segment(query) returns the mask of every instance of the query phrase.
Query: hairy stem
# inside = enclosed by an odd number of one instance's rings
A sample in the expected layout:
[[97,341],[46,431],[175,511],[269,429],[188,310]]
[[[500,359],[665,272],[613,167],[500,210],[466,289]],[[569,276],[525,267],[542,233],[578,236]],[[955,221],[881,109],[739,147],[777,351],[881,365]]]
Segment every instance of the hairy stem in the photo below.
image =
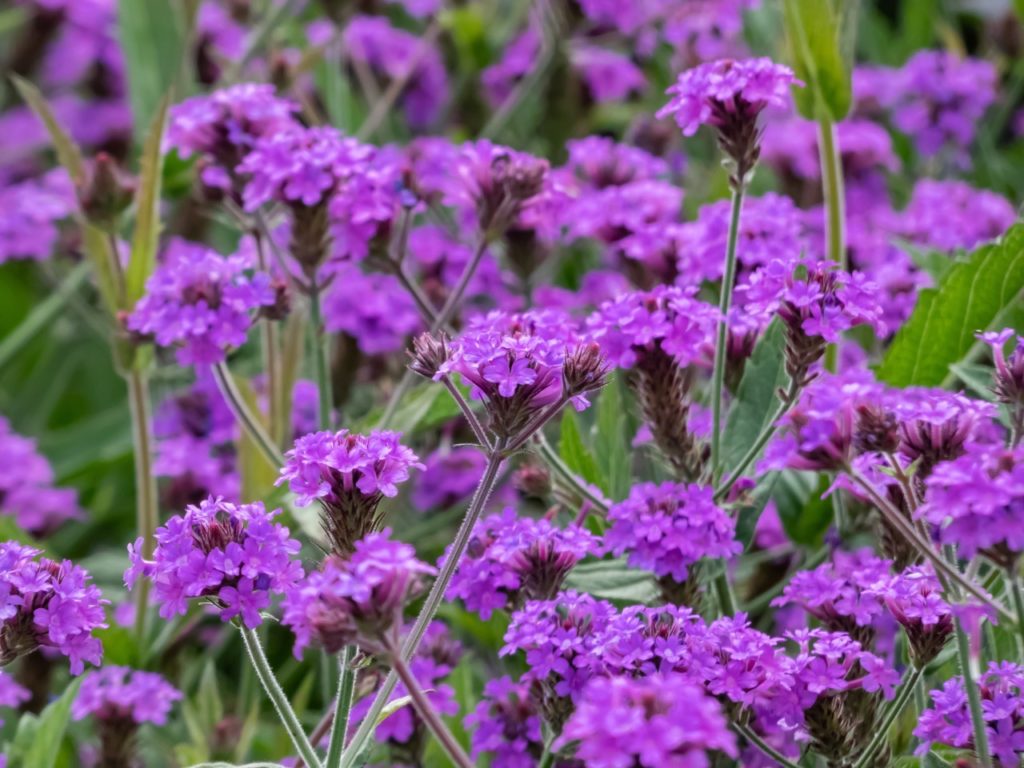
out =
[[972,725],[974,748],[981,768],[992,768],[992,761],[988,743],[987,730],[981,705],[980,690],[974,679],[971,664],[969,639],[960,619],[956,616],[954,620],[956,644],[964,687],[967,696]]
[[319,425],[320,429],[327,430],[331,429],[332,397],[332,389],[328,358],[328,352],[326,348],[326,335],[322,326],[321,297],[321,289],[314,280],[310,288],[309,302],[311,342],[315,376],[318,389]]
[[750,744],[756,748],[768,757],[786,768],[800,768],[797,764],[787,758],[772,747],[755,732],[749,726],[734,722],[732,726],[736,732],[740,735]]
[[[288,416],[289,408],[283,393],[284,383],[281,363],[279,330],[275,321],[268,318],[262,318],[259,322],[262,352],[267,386],[268,417],[271,437],[276,445],[281,445],[288,432]],[[261,271],[268,271],[268,265],[261,231],[257,228],[253,233],[257,251],[258,267]]]
[[739,227],[744,195],[744,188],[738,184],[732,194],[730,218],[723,276],[720,292],[718,322],[711,395],[712,401],[711,470],[713,480],[717,478],[721,455],[722,405],[727,349],[728,331],[727,316],[731,306],[733,287],[735,281]]
[[256,415],[250,410],[225,363],[223,361],[212,366],[213,374],[219,389],[239,423],[273,467],[278,468],[284,464],[284,458],[280,450],[266,431]]
[[[469,542],[475,525],[481,514],[492,491],[503,463],[503,446],[500,441],[490,453],[487,465],[439,574],[432,587],[416,620],[401,649],[400,658],[406,662],[413,657],[426,630],[444,599],[444,595]],[[372,734],[379,716],[397,682],[397,671],[393,670],[388,674],[343,756],[341,764],[342,768],[349,768],[360,755],[364,744]]]
[[[844,270],[848,269],[845,244],[845,199],[843,174],[836,133],[835,125],[825,116],[819,120],[818,141],[822,177],[822,188],[826,214],[827,251],[829,259],[837,264]],[[828,371],[835,372],[837,365],[838,345],[830,344],[826,351],[825,366]]]
[[298,754],[308,768],[324,768],[315,750],[307,738],[299,720],[284,692],[281,688],[266,657],[255,630],[242,626],[240,630],[243,642],[253,667],[265,691],[270,699]]
[[355,647],[350,645],[343,650],[339,662],[340,667],[337,699],[335,703],[331,735],[325,768],[338,768],[341,764],[341,760],[348,729],[349,718],[355,687],[356,675],[352,665],[355,658]]
[[924,673],[924,669],[915,667],[904,679],[896,696],[889,704],[883,715],[871,740],[862,752],[860,757],[854,765],[854,768],[868,768],[877,754],[883,747],[893,724],[900,716],[913,695]]
[[475,768],[473,763],[443,721],[425,694],[401,653],[391,653],[389,663],[405,687],[417,712],[451,759],[460,768]]
[[[125,374],[128,390],[132,425],[135,477],[137,530],[142,540],[142,557],[151,558],[155,545],[155,533],[159,518],[157,485],[152,466],[153,457],[151,405],[148,376],[133,365]],[[148,600],[148,579],[141,579],[137,587],[136,604],[136,629],[140,637],[145,634]]]

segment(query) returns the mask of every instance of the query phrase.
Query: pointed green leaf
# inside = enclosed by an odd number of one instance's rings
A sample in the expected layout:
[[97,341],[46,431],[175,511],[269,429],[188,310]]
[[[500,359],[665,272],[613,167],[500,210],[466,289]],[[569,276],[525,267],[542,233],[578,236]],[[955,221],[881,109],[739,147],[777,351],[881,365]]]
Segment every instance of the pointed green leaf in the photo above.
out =
[[794,89],[794,97],[799,111],[807,119],[817,119],[824,116],[835,122],[842,120],[848,113],[852,102],[851,60],[852,56],[852,36],[855,25],[856,0],[839,0],[839,8],[835,8],[835,0],[784,0],[784,20],[793,69],[805,87]]
[[563,461],[570,469],[588,483],[595,485],[602,486],[600,480],[601,474],[594,456],[584,442],[580,430],[578,417],[573,409],[568,408],[564,411],[561,423],[560,454]]
[[178,76],[185,47],[185,19],[172,0],[118,0],[117,7],[118,35],[125,58],[125,70],[136,135],[139,139],[157,111],[161,96],[169,91]]
[[62,128],[44,96],[33,84],[17,75],[11,75],[12,81],[23,99],[44,124],[62,166],[67,170],[73,181],[77,181],[83,179],[84,167],[81,151],[67,132]]
[[603,479],[602,488],[613,501],[621,500],[628,494],[631,484],[631,465],[627,431],[628,427],[625,406],[622,395],[622,384],[618,376],[612,376],[601,391],[597,405],[597,433],[595,443],[595,456]]
[[831,484],[827,475],[792,471],[780,472],[779,481],[774,486],[773,497],[784,529],[791,540],[798,544],[809,546],[819,544],[833,519],[833,508],[829,498],[821,498]]
[[922,290],[912,315],[896,336],[877,370],[879,379],[896,386],[938,386],[947,381],[952,366],[968,357],[976,343],[975,332],[1000,327],[1019,300],[1024,286],[1024,225],[1016,224],[999,241],[979,247],[966,260],[955,264],[936,287]]
[[170,98],[168,93],[160,101],[146,138],[140,162],[140,177],[135,199],[136,217],[131,246],[131,254],[126,276],[126,293],[124,310],[130,311],[143,295],[146,281],[155,269],[160,228],[159,209],[163,171],[163,155],[161,150]]
[[17,731],[10,749],[11,768],[54,768],[70,718],[71,705],[77,694],[83,678],[79,677],[71,682],[57,700],[50,704],[38,715],[24,715],[19,722]]
[[609,559],[578,564],[566,577],[566,587],[587,593],[601,599],[646,604],[658,598],[659,590],[651,573],[629,567],[624,559]]

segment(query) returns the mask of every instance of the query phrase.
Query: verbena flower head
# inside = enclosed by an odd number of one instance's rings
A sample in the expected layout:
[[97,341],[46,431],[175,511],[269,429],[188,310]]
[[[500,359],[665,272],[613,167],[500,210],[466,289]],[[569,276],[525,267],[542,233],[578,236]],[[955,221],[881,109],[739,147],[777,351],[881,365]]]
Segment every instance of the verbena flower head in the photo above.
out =
[[356,643],[370,654],[386,654],[396,650],[404,606],[423,590],[425,577],[435,574],[435,569],[418,560],[412,546],[391,539],[389,530],[371,533],[355,543],[353,554],[346,560],[335,556],[326,558],[320,570],[314,571],[287,592],[282,622],[295,633],[295,654],[299,658],[304,648],[315,641],[329,653],[338,653],[345,645]]
[[[1024,710],[1024,666],[1009,662],[990,662],[987,670],[971,683],[979,687],[983,714],[991,752],[1000,768],[1011,768],[1020,764],[1021,756],[1024,752],[1024,730],[1021,726]],[[931,691],[932,706],[921,713],[914,735],[923,741],[915,754],[925,754],[937,743],[973,753],[975,748],[968,698],[962,677],[958,676],[945,682],[941,688]]]
[[104,607],[109,601],[102,599],[99,588],[90,583],[90,576],[86,571],[66,560],[60,563],[41,557],[38,550],[9,541],[0,544],[0,593],[2,600],[0,607],[0,665],[6,666],[19,657],[40,649],[50,649],[68,657],[72,674],[82,673],[85,661],[99,665],[102,654],[102,643],[92,633],[106,627]]
[[470,497],[484,471],[486,463],[486,457],[478,448],[470,446],[454,446],[439,449],[426,458],[423,469],[416,481],[411,497],[414,506],[421,511],[426,511],[452,507]]
[[883,601],[889,612],[905,630],[914,664],[920,668],[934,660],[941,651],[953,632],[954,608],[944,599],[941,585],[932,571],[920,566],[911,566],[904,571],[881,580],[869,590]]
[[642,149],[618,142],[608,137],[600,136],[589,136],[581,139],[571,140],[565,144],[569,155],[566,168],[583,182],[596,188],[619,186],[642,179],[653,179],[667,175],[669,168],[666,161]]
[[47,459],[38,452],[34,441],[15,433],[6,419],[0,415],[0,513],[12,516],[19,527],[35,536],[45,536],[51,533],[64,522],[81,516],[74,490],[55,488],[53,471]]
[[489,680],[484,686],[482,698],[474,710],[465,719],[466,727],[474,729],[472,735],[472,758],[478,761],[483,754],[490,754],[493,768],[534,768],[543,751],[543,739],[540,717],[530,697],[529,687],[523,683],[517,683],[506,676]]
[[600,46],[575,41],[569,48],[570,62],[583,81],[591,98],[598,103],[621,101],[628,99],[630,95],[644,90],[648,84],[642,69],[635,64],[629,56],[614,50]]
[[150,559],[143,558],[141,538],[128,548],[132,566],[125,572],[125,583],[131,589],[139,577],[150,579],[154,586],[154,597],[160,605],[160,615],[167,619],[187,613],[190,598],[202,598],[218,608],[222,619],[229,620],[238,617],[246,627],[255,628],[263,622],[261,612],[270,606],[272,596],[290,588],[301,575],[301,566],[293,558],[300,549],[299,543],[291,538],[287,528],[272,521],[281,510],[267,512],[262,503],[236,504],[217,498],[210,498],[172,518],[156,531],[156,547]]
[[781,596],[772,601],[773,606],[796,604],[820,621],[828,630],[845,632],[866,644],[873,638],[872,627],[886,611],[883,595],[878,592],[880,585],[890,581],[891,562],[873,555],[869,548],[853,552],[835,551],[831,560],[812,570],[797,572],[784,589]]
[[559,529],[548,520],[519,517],[514,509],[510,508],[482,520],[475,527],[464,557],[460,562],[448,590],[448,597],[462,599],[467,609],[480,614],[483,619],[489,619],[493,611],[518,607],[526,601],[552,599],[558,591],[565,577],[578,561],[598,548],[596,538],[589,532],[576,526]]
[[[0,672],[0,707],[11,708],[17,708],[23,703],[31,699],[32,695],[30,691],[15,681],[15,679],[9,674],[4,672]],[[1,726],[4,720],[0,720]]]
[[1024,447],[1006,448],[993,446],[975,448],[956,459],[938,464],[925,481],[926,489],[924,502],[918,510],[919,516],[938,528],[940,541],[957,545],[962,557],[970,558],[980,551],[1002,564],[1013,565],[1024,548]]
[[719,315],[716,308],[694,297],[694,290],[672,286],[658,286],[650,291],[629,293],[605,303],[588,321],[588,331],[599,344],[609,363],[621,368],[633,368],[644,355],[660,350],[672,357],[678,366],[684,367],[705,359]]
[[910,462],[917,462],[916,474],[920,480],[926,478],[937,463],[962,456],[973,444],[988,442],[985,432],[990,426],[995,409],[990,403],[969,398],[961,394],[935,389],[910,388],[890,393],[891,408],[899,423],[899,453]]
[[332,282],[325,295],[323,308],[325,329],[332,333],[344,333],[354,338],[361,351],[368,355],[380,355],[401,350],[410,335],[423,328],[423,322],[414,301],[394,275],[364,272],[358,264],[343,263],[329,266]]
[[[1010,414],[1017,434],[1024,432],[1024,336],[1015,335],[1012,329],[1008,328],[998,332],[978,333],[977,338],[990,346],[995,367],[993,393],[998,401],[1009,406]],[[1007,355],[1007,340],[1009,343],[1009,355]]]
[[962,181],[922,179],[915,184],[908,206],[894,217],[891,227],[897,235],[920,247],[946,252],[973,248],[984,242],[998,238],[1013,224],[1017,217],[1013,204],[1003,196],[989,190],[977,189]]
[[735,537],[735,521],[713,502],[712,487],[665,482],[659,485],[646,483],[634,486],[626,500],[612,505],[607,514],[611,525],[604,537],[605,547],[617,556],[626,555],[630,565],[652,571],[658,576],[682,583],[686,581],[694,564],[705,558],[726,558],[741,551],[742,547]]
[[571,401],[578,411],[589,406],[586,394],[603,386],[607,371],[596,345],[580,341],[573,321],[561,312],[546,310],[533,310],[519,314],[495,312],[473,320],[459,336],[447,343],[418,341],[412,367],[418,374],[431,376],[436,380],[456,372],[471,388],[471,397],[485,401],[490,428],[500,437],[514,437],[530,424],[544,407]]
[[362,435],[342,430],[335,433],[324,431],[303,435],[285,455],[286,460],[276,484],[288,483],[290,490],[298,496],[297,504],[305,507],[317,499],[324,509],[321,523],[336,554],[345,555],[351,553],[356,542],[379,527],[378,507],[383,498],[397,496],[399,484],[408,479],[410,469],[423,467],[414,453],[400,442],[400,433],[378,430]]
[[760,153],[758,117],[767,106],[787,106],[790,86],[800,83],[789,68],[775,63],[766,58],[743,60],[724,59],[701,65],[683,72],[667,92],[673,98],[656,114],[659,118],[672,115],[686,136],[693,136],[701,125],[710,125],[716,129],[719,143],[727,157],[736,165],[732,183],[737,186],[746,184],[748,175],[757,162]]
[[38,178],[12,183],[0,183],[0,266],[8,261],[26,259],[41,261],[51,257],[59,237],[57,223],[71,214],[76,208],[73,186],[66,172],[59,170],[45,174]]
[[72,715],[76,721],[91,716],[99,720],[117,724],[130,723],[134,725],[145,723],[164,725],[175,701],[181,700],[183,694],[174,687],[160,674],[131,669],[127,667],[107,665],[86,675],[72,706]]
[[203,171],[203,180],[210,185],[231,189],[236,168],[259,139],[296,126],[295,116],[299,106],[275,95],[273,86],[265,84],[244,83],[188,99],[170,108],[168,119],[166,144],[185,158],[198,154],[210,158],[214,164]]
[[211,364],[223,361],[228,349],[242,345],[258,311],[275,303],[275,294],[267,274],[251,271],[253,265],[242,255],[225,257],[201,245],[177,241],[166,252],[163,259],[146,283],[146,292],[125,322],[129,330],[144,336],[151,336],[159,346],[177,347],[177,358],[181,365]]
[[634,679],[618,677],[594,679],[587,684],[561,736],[561,743],[580,742],[575,755],[593,768],[620,768],[624,766],[641,766],[645,768],[705,768],[713,763],[709,752],[721,752],[734,758],[737,754],[735,738],[718,703],[684,676],[656,676]]

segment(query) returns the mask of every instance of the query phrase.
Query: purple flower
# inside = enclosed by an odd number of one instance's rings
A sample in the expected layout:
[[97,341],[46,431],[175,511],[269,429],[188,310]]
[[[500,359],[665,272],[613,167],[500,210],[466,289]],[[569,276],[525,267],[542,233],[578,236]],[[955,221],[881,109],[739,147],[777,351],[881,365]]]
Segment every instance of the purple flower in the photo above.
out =
[[974,248],[983,242],[1000,237],[1018,218],[1011,202],[995,192],[974,188],[965,182],[953,180],[942,181],[923,179],[915,184],[910,201],[905,209],[895,216],[893,227],[897,235],[920,247],[946,252]]
[[[986,723],[990,749],[1000,768],[1008,768],[1019,765],[1024,749],[1024,729],[1020,726],[1024,715],[1024,699],[1021,694],[1024,687],[1024,667],[1010,662],[990,662],[987,670],[975,683],[980,691],[983,717]],[[945,682],[941,689],[931,690],[932,706],[921,714],[913,734],[923,741],[915,754],[926,754],[936,742],[961,750],[974,751],[973,732],[963,677],[957,676]]]
[[978,447],[953,460],[937,464],[926,480],[925,499],[917,515],[938,528],[941,541],[957,545],[962,557],[970,558],[980,551],[1001,564],[1013,564],[1024,549],[1024,447],[1004,448],[994,447]]
[[491,106],[496,108],[509,97],[517,83],[534,69],[541,46],[541,35],[532,23],[525,30],[506,45],[499,60],[480,72],[480,81],[483,87],[483,96]]
[[182,698],[182,693],[171,685],[160,674],[130,669],[126,667],[109,665],[87,674],[72,705],[72,713],[75,720],[81,720],[89,716],[114,724],[128,722],[139,725],[145,722],[163,726],[174,703]]
[[479,613],[484,620],[489,619],[493,611],[522,605],[525,601],[551,599],[558,591],[565,577],[578,561],[597,549],[595,537],[584,529],[574,526],[564,529],[557,528],[547,519],[520,518],[511,507],[499,515],[493,515],[480,521],[474,529],[466,554],[459,564],[448,590],[448,597],[462,599],[467,609]]
[[482,698],[475,710],[464,719],[467,728],[475,728],[472,737],[472,757],[477,760],[485,753],[491,754],[491,765],[495,768],[534,768],[543,751],[543,737],[541,729],[541,720],[529,695],[529,687],[522,683],[514,683],[508,676],[490,680],[485,684]]
[[365,436],[342,430],[336,433],[322,431],[300,437],[285,455],[286,461],[276,485],[288,482],[290,490],[298,496],[297,505],[306,506],[318,499],[324,508],[323,525],[337,554],[344,555],[351,552],[354,544],[380,525],[377,510],[382,498],[397,496],[398,484],[408,480],[410,468],[424,468],[414,453],[399,442],[399,433],[388,431],[375,431]]
[[630,565],[652,571],[659,577],[671,579],[680,584],[687,580],[690,567],[704,558],[726,558],[743,550],[735,538],[735,521],[713,502],[713,489],[708,486],[669,483],[658,485],[647,483],[634,486],[626,500],[613,505],[607,513],[611,525],[604,537],[605,547],[617,556],[626,554]]
[[707,752],[722,752],[734,758],[737,754],[735,738],[718,703],[683,676],[653,676],[639,679],[616,678],[597,678],[588,683],[577,704],[576,710],[566,724],[561,738],[563,743],[578,742],[577,757],[593,768],[622,768],[626,766],[642,766],[646,768],[705,768],[713,763]]
[[223,361],[227,350],[244,344],[255,313],[261,308],[275,304],[275,294],[268,275],[261,272],[251,273],[251,264],[242,256],[222,256],[204,246],[176,240],[166,251],[162,262],[147,281],[146,292],[127,319],[127,328],[135,333],[153,337],[159,346],[178,346],[177,357],[182,365],[211,364]]
[[12,516],[19,527],[33,535],[40,537],[49,535],[65,521],[82,517],[74,490],[55,488],[53,471],[47,459],[38,452],[34,441],[17,434],[4,417],[0,416],[0,513]]
[[[618,142],[608,137],[596,135],[568,141],[566,145],[569,157],[565,167],[583,182],[597,189],[613,186],[621,186],[633,181],[658,178],[668,174],[669,168],[666,162],[642,149]],[[678,208],[672,213],[678,213]]]
[[941,585],[931,570],[920,566],[913,566],[900,573],[879,581],[870,591],[883,601],[891,614],[905,630],[915,665],[922,667],[936,658],[953,632],[954,608],[942,597],[943,591]]
[[338,653],[345,645],[356,642],[371,655],[396,651],[404,606],[422,591],[425,577],[435,573],[434,569],[417,559],[413,547],[402,542],[390,540],[390,530],[371,533],[355,543],[353,554],[347,560],[332,555],[325,560],[320,570],[314,571],[289,589],[285,597],[283,623],[295,633],[294,651],[297,657],[314,640],[329,653]]
[[596,103],[623,101],[636,92],[643,91],[647,84],[643,71],[626,55],[607,48],[588,44],[577,43],[570,48],[570,59],[574,68],[578,70],[591,96]]
[[283,592],[292,586],[303,573],[300,564],[291,558],[301,549],[299,543],[291,538],[287,528],[272,521],[281,511],[267,512],[262,503],[234,504],[218,498],[210,498],[172,518],[156,531],[156,547],[150,559],[143,558],[141,538],[128,548],[132,566],[125,572],[125,583],[131,589],[139,577],[149,578],[154,583],[154,595],[160,606],[160,615],[167,619],[187,613],[189,599],[204,598],[218,608],[223,620],[239,617],[246,627],[255,628],[262,623],[261,612],[269,607],[272,595]]
[[0,265],[15,259],[29,259],[41,261],[50,257],[56,247],[59,235],[57,223],[71,214],[76,208],[74,188],[67,174],[62,170],[54,170],[38,178],[7,184],[0,180]]
[[40,649],[52,649],[69,658],[72,675],[82,673],[85,661],[99,665],[102,654],[102,643],[93,634],[96,629],[106,628],[104,607],[109,601],[102,599],[99,588],[89,583],[91,578],[86,571],[66,560],[60,563],[39,556],[40,551],[9,541],[0,545],[0,665],[7,665],[20,656]]
[[[31,692],[16,682],[12,676],[6,673],[0,672],[0,707],[13,708],[17,708],[23,703],[31,699]],[[0,720],[0,726],[4,722]]]
[[467,446],[456,446],[449,448],[441,448],[427,457],[422,471],[416,481],[412,496],[412,501],[415,507],[424,512],[432,510],[452,507],[468,498],[473,492],[483,473],[486,463],[486,457],[478,448]]
[[368,355],[380,355],[403,349],[408,336],[423,328],[423,322],[412,298],[393,275],[363,272],[358,264],[330,264],[330,273],[333,279],[324,299],[325,329],[332,333],[342,332],[355,339],[361,351]]
[[[1024,434],[1024,336],[1015,335],[1012,329],[1007,328],[1002,331],[976,334],[977,338],[990,346],[995,367],[993,393],[998,401],[1008,406],[1015,435]],[[1007,340],[1011,341],[1009,355],[1007,355],[1006,344]]]

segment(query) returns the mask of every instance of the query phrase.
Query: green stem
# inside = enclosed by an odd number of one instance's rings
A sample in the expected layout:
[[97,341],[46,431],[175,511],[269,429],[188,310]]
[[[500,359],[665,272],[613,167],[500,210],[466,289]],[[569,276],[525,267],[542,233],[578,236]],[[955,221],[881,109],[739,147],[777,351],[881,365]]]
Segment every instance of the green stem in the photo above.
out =
[[590,502],[596,510],[604,514],[609,509],[609,501],[595,494],[564,462],[544,436],[539,434],[537,444],[540,454],[563,480],[586,501]]
[[[152,470],[153,451],[152,446],[152,426],[149,384],[146,374],[133,365],[125,374],[128,391],[132,425],[135,477],[137,525],[138,536],[142,538],[142,557],[151,558],[155,545],[155,533],[159,518],[158,499],[156,480]],[[136,606],[136,629],[140,638],[145,635],[148,601],[148,579],[141,579],[137,585]]]
[[[443,600],[449,584],[470,540],[474,528],[494,487],[503,462],[503,446],[500,441],[490,453],[487,465],[439,574],[432,587],[417,618],[402,647],[399,657],[406,662],[413,657],[425,632]],[[362,752],[363,746],[375,729],[379,717],[399,677],[394,667],[382,684],[342,758],[341,768],[351,768]]]
[[721,614],[725,616],[732,616],[736,614],[737,610],[735,597],[726,569],[727,564],[723,563],[723,570],[716,576],[714,584]]
[[[844,270],[848,269],[845,244],[845,198],[842,166],[837,141],[835,126],[828,117],[822,117],[819,121],[818,141],[822,178],[822,188],[827,217],[826,224],[828,257]],[[835,372],[837,365],[838,346],[833,344],[826,349],[825,367],[829,371]]]
[[1010,585],[1010,589],[1014,605],[1014,610],[1017,616],[1017,628],[1019,633],[1018,644],[1021,653],[1021,657],[1024,658],[1024,594],[1022,591],[1019,578],[1013,569],[1007,569],[1007,575]]
[[985,721],[981,705],[980,690],[973,677],[968,636],[959,618],[955,618],[954,622],[957,651],[963,679],[963,683],[967,696],[972,725],[974,745],[979,764],[983,768],[993,768],[989,747]]
[[326,336],[322,326],[321,299],[321,291],[314,278],[310,290],[310,300],[309,305],[314,367],[319,399],[319,423],[320,429],[327,430],[331,429],[332,419],[332,386],[328,361],[328,353],[325,347],[326,343]]
[[[290,410],[283,394],[284,382],[282,371],[279,346],[280,342],[278,327],[275,320],[264,318],[259,321],[262,351],[267,385],[268,416],[270,429],[270,435],[276,445],[280,446],[288,433],[288,414]],[[258,268],[262,271],[267,271],[268,266],[261,232],[257,227],[253,233],[258,259]]]
[[555,753],[551,746],[551,741],[549,740],[545,745],[541,758],[538,764],[538,768],[552,768],[555,758]]
[[281,688],[266,657],[256,632],[248,627],[240,627],[240,633],[253,667],[264,689],[274,706],[280,720],[288,734],[298,754],[308,768],[324,768],[315,750],[307,738],[299,720],[285,694]]
[[55,289],[41,302],[37,304],[23,321],[0,342],[0,369],[4,369],[9,361],[28,343],[57,317],[65,305],[86,279],[90,271],[90,263],[82,262],[72,269]]
[[727,351],[728,328],[727,316],[731,306],[733,287],[735,281],[739,227],[744,195],[742,180],[732,194],[730,219],[723,277],[720,292],[719,307],[720,315],[718,322],[712,385],[712,415],[711,466],[712,478],[717,478],[721,452],[722,402]]
[[401,653],[396,652],[391,654],[390,663],[393,669],[404,685],[417,712],[456,766],[460,768],[474,768],[474,764],[439,715],[422,689]]
[[348,646],[344,650],[340,659],[340,670],[337,699],[334,709],[334,714],[330,740],[325,768],[338,768],[341,764],[341,760],[348,729],[349,715],[352,703],[356,679],[356,675],[352,665],[355,658],[355,646]]
[[732,727],[746,740],[764,754],[786,768],[799,768],[798,765],[787,758],[762,739],[759,735],[746,725],[733,722]]
[[915,667],[904,680],[896,696],[888,706],[870,741],[855,764],[853,768],[867,768],[877,754],[882,748],[893,724],[900,716],[913,696],[925,669]]
[[257,417],[252,412],[246,403],[224,361],[212,366],[214,378],[224,398],[238,421],[263,454],[272,467],[279,468],[284,465],[284,457]]

